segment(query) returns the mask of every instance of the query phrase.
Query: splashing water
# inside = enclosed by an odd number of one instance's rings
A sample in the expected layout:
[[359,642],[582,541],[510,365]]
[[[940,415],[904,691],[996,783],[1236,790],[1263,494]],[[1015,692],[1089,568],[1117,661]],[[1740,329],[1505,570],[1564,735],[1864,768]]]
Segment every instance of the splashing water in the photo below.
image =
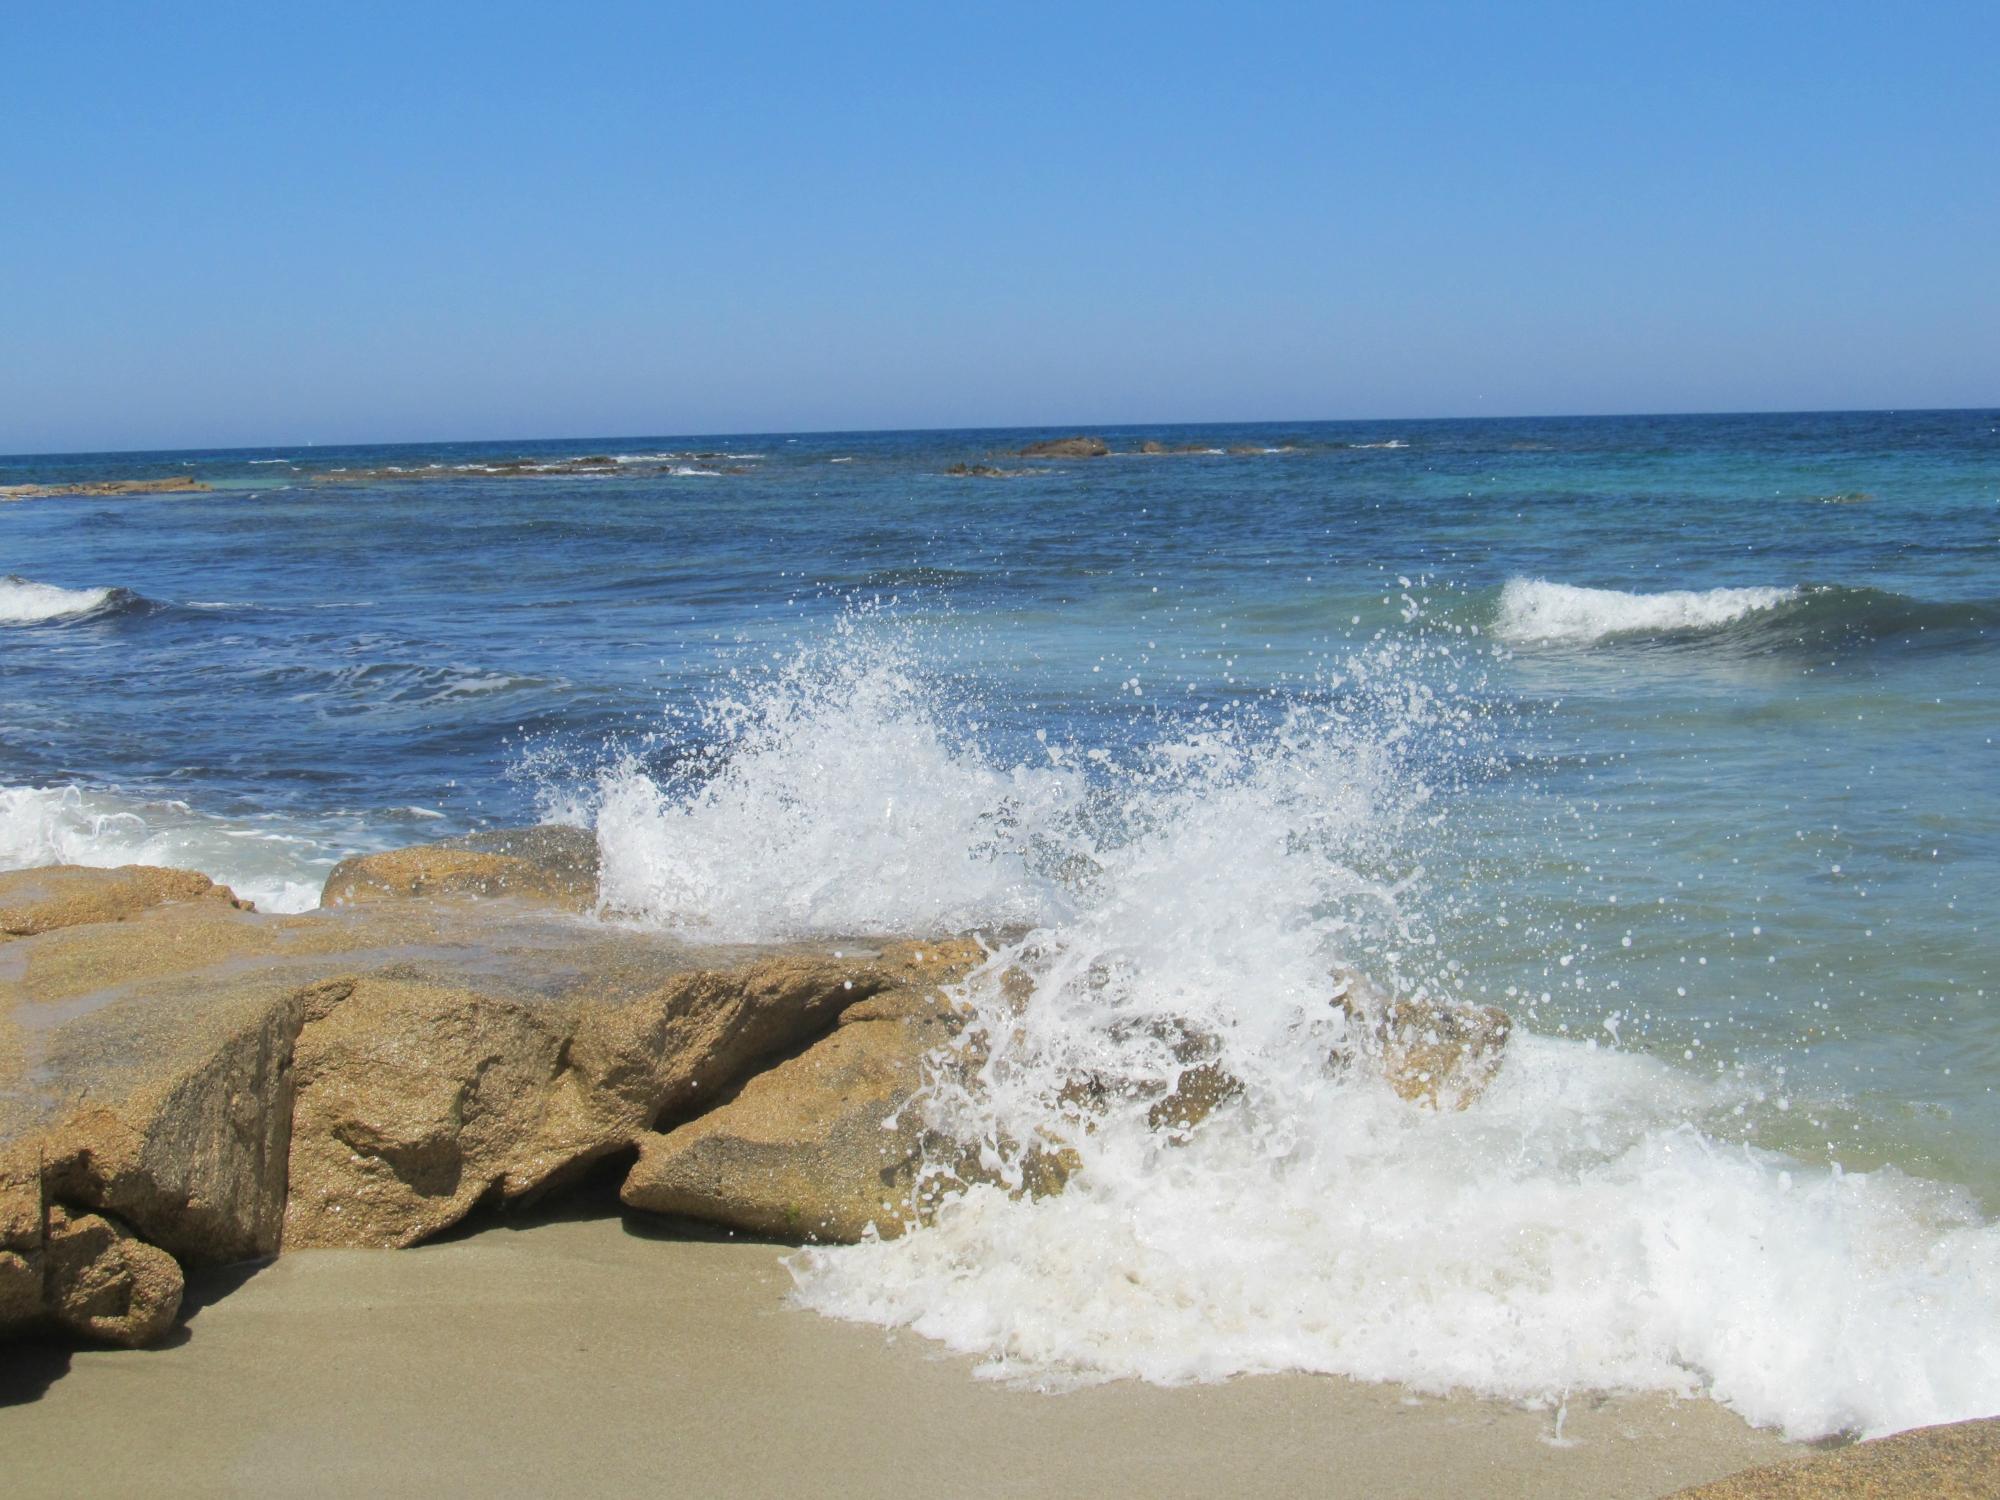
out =
[[[802,1251],[792,1262],[802,1304],[832,1315],[910,1328],[981,1359],[983,1373],[1057,1387],[1124,1376],[1171,1383],[1297,1369],[1551,1403],[1572,1387],[1705,1393],[1796,1437],[1891,1430],[2000,1408],[2000,1238],[1959,1192],[1898,1174],[1810,1169],[1721,1130],[1747,1085],[1698,1079],[1650,1057],[1517,1031],[1494,1083],[1462,1112],[1412,1107],[1350,1055],[1331,973],[1352,968],[1400,995],[1451,1003],[1474,989],[1437,920],[1486,893],[1437,889],[1423,859],[1455,834],[1454,801],[1492,739],[1471,696],[1429,689],[1407,643],[1359,657],[1302,692],[1175,723],[1128,751],[1039,744],[1036,763],[1006,764],[964,729],[906,642],[850,618],[831,640],[711,704],[701,718],[711,749],[662,781],[625,762],[604,779],[598,809],[608,905],[632,918],[735,938],[981,927],[990,958],[956,993],[971,1015],[953,1057],[937,1056],[918,1106],[940,1136],[978,1152],[990,1174],[902,1238]],[[1163,1124],[1155,1106],[1200,1069],[1231,1081],[1199,1125]],[[1024,1194],[1032,1157],[1055,1151],[1076,1164],[1059,1195]]]
[[606,908],[713,938],[739,940],[812,933],[930,931],[1030,920],[1052,893],[1030,870],[1033,845],[1074,801],[1077,781],[1056,766],[1002,768],[942,716],[907,647],[853,617],[842,620],[829,647],[805,649],[771,677],[708,703],[693,728],[710,746],[693,764],[660,782],[626,759],[601,778],[598,817]]

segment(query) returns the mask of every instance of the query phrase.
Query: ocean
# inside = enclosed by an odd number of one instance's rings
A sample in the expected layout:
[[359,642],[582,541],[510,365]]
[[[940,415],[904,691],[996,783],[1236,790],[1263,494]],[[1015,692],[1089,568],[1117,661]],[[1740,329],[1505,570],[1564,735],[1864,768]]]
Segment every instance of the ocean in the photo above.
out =
[[[598,829],[607,918],[727,940],[979,930],[995,960],[967,989],[985,1052],[969,1076],[941,1073],[920,1107],[985,1152],[1002,1184],[1036,1151],[1069,1150],[1081,1164],[1060,1196],[974,1188],[915,1234],[795,1257],[799,1300],[828,1314],[906,1327],[981,1358],[985,1373],[1047,1386],[1305,1369],[1551,1403],[1602,1388],[1702,1393],[1795,1436],[1882,1431],[2000,1410],[2000,753],[2000,413],[1981,411],[1273,424],[1104,429],[1105,457],[1019,457],[1044,431],[751,435],[0,458],[0,486],[191,476],[212,491],[0,503],[0,866],[139,861],[197,867],[272,910],[304,910],[344,854],[543,819]],[[1339,1060],[1338,974],[1411,998],[1502,1006],[1516,1026],[1493,1084],[1464,1110],[1415,1108]],[[1147,1106],[1200,1060],[1239,1085],[1198,1131],[1162,1131]]]

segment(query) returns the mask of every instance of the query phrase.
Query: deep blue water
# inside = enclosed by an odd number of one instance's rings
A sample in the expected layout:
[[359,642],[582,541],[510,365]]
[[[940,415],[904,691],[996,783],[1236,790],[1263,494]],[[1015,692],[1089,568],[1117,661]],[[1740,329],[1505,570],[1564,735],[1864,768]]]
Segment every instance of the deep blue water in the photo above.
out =
[[[1946,412],[1336,423],[1105,430],[1114,449],[1191,441],[1260,451],[1035,461],[1005,456],[1045,432],[756,435],[0,459],[0,485],[192,474],[215,492],[154,498],[64,498],[0,505],[0,573],[68,590],[127,591],[64,602],[11,585],[0,666],[0,860],[180,858],[276,903],[299,905],[339,854],[544,815],[624,753],[661,775],[700,774],[704,705],[863,614],[912,650],[943,714],[999,765],[1037,760],[1049,742],[1119,758],[1199,725],[1271,715],[1293,698],[1360,693],[1350,662],[1370,652],[1394,685],[1463,702],[1478,727],[1463,745],[1432,744],[1440,795],[1423,845],[1433,936],[1489,995],[1537,996],[1531,1025],[1639,1046],[1685,1067],[1780,1066],[1812,1104],[1761,1121],[1761,1137],[1809,1158],[1899,1162],[1993,1196],[2000,1187],[2000,1001],[1993,964],[2000,886],[2000,413]],[[686,453],[677,473],[498,478],[457,469],[507,458]],[[947,476],[964,460],[1023,471],[1001,479]],[[338,476],[394,464],[412,475],[356,484]]]

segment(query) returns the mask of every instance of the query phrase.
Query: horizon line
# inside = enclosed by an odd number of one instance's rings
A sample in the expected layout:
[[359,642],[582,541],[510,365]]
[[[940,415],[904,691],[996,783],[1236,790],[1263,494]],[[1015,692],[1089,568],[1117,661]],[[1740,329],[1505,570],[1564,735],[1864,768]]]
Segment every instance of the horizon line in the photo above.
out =
[[289,449],[319,449],[471,446],[505,443],[590,443],[641,440],[687,440],[734,438],[874,437],[942,433],[1037,433],[1061,431],[1081,435],[1110,431],[1277,426],[1322,426],[1393,422],[1428,423],[1674,419],[1717,417],[1773,417],[1958,414],[2000,409],[2000,402],[1948,407],[1850,407],[1658,411],[1571,412],[1373,417],[1339,417],[1013,424],[1002,425],[800,429],[716,429],[703,432],[602,434],[325,441],[167,448],[118,448],[0,452],[0,462],[31,459],[111,458],[217,453],[266,453]]

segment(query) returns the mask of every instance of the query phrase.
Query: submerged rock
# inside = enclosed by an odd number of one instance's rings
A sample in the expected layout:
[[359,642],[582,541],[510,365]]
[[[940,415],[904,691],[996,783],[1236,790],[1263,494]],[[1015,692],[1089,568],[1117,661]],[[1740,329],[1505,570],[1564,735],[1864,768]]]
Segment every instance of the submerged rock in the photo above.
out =
[[1387,996],[1357,972],[1337,972],[1334,1005],[1348,1016],[1357,1044],[1355,1051],[1377,1067],[1399,1098],[1433,1108],[1465,1109],[1480,1096],[1498,1070],[1511,1029],[1511,1018],[1501,1008]]

